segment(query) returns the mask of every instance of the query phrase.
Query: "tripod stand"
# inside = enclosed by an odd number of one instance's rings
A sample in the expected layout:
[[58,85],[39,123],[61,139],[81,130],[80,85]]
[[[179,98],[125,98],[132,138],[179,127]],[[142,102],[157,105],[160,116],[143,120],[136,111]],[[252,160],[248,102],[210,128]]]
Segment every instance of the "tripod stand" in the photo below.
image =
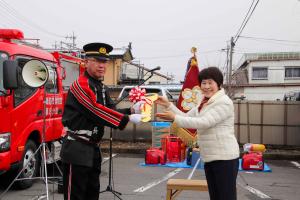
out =
[[[46,195],[47,200],[49,200],[49,194],[48,179],[57,179],[61,177],[48,177],[47,171],[47,167],[46,155],[46,143],[44,142],[40,144],[40,145],[32,155],[28,158],[28,162],[23,167],[14,179],[5,190],[4,192],[0,194],[0,198],[1,200],[4,196],[16,181],[29,180],[39,179],[43,179],[45,183]],[[34,157],[40,150],[43,155],[42,156],[42,162],[41,162],[43,165],[40,177],[23,178],[19,178],[20,176],[30,163],[29,161],[33,159],[34,159]],[[58,165],[55,160],[55,163],[62,177],[62,173]]]
[[112,136],[112,132],[113,132],[112,128],[110,128],[110,134],[109,151],[109,182],[107,186],[106,190],[100,191],[100,194],[106,192],[110,192],[114,195],[119,199],[121,200],[120,194],[121,195],[123,194],[119,192],[114,190],[112,186],[112,138],[113,140]]
[[[123,194],[119,192],[114,190],[111,184],[112,180],[112,139],[113,141],[112,134],[112,128],[110,128],[110,137],[109,150],[110,148],[109,157],[109,183],[106,189],[107,190],[100,191],[100,194],[106,192],[110,192],[114,195],[119,199],[122,200],[120,196]],[[144,80],[139,84],[138,83],[137,87],[142,85],[154,75],[154,70],[157,70],[161,68],[159,66],[151,71],[151,75]],[[120,99],[115,105],[116,106],[126,98],[129,96],[129,93],[128,93]],[[145,74],[146,75],[148,72]]]

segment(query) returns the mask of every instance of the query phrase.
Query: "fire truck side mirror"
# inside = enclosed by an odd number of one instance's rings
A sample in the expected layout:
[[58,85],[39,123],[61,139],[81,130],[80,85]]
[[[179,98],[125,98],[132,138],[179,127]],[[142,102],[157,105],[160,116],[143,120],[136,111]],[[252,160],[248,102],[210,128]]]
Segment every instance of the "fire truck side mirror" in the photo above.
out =
[[22,77],[25,83],[31,87],[37,88],[42,86],[47,82],[49,77],[49,73],[48,69],[44,63],[38,60],[34,59],[32,59],[25,64],[22,70]]
[[18,88],[18,85],[17,72],[18,65],[17,61],[7,60],[6,59],[3,63],[3,85],[5,89],[10,90]]

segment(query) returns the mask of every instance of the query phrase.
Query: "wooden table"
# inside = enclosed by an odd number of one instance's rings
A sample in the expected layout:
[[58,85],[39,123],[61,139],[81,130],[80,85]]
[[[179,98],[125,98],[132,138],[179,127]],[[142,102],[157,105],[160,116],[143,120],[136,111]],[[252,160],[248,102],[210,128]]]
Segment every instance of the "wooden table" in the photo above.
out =
[[169,179],[167,183],[167,194],[166,199],[169,200],[173,200],[182,190],[186,190],[203,191],[208,191],[207,181],[205,180],[200,180],[182,179]]

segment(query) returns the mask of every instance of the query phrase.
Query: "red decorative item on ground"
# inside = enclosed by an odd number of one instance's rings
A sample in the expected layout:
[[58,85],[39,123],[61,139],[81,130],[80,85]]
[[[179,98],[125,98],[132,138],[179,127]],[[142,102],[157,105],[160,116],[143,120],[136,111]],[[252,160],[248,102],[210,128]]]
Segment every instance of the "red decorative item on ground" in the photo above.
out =
[[146,150],[145,160],[145,164],[159,164],[163,165],[166,164],[166,154],[163,150],[156,148],[150,148]]
[[165,153],[166,152],[168,162],[180,162],[185,159],[185,146],[180,138],[176,136],[166,136],[161,138],[161,143],[162,149]]
[[242,160],[242,168],[245,170],[264,170],[264,163],[263,156],[261,152],[251,152],[243,155]]
[[260,144],[247,143],[243,145],[244,152],[260,152],[262,153],[266,151],[266,149],[265,145],[261,144]]

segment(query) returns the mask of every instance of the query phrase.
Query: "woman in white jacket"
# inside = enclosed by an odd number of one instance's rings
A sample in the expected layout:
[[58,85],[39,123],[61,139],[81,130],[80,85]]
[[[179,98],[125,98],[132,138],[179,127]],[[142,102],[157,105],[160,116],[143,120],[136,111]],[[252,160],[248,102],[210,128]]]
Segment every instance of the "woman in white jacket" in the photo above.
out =
[[233,103],[221,87],[223,83],[223,76],[220,70],[215,67],[204,68],[200,73],[198,77],[203,98],[199,106],[192,109],[188,112],[184,113],[178,109],[175,105],[171,103],[164,97],[159,97],[156,103],[161,105],[168,109],[165,112],[156,114],[156,116],[166,120],[171,120],[175,122],[178,127],[197,129],[198,137],[198,142],[200,149],[200,153],[205,163],[204,168],[209,190],[210,200],[236,200],[236,179],[238,171],[239,161],[238,163],[239,153],[239,147],[234,134],[234,108]]

